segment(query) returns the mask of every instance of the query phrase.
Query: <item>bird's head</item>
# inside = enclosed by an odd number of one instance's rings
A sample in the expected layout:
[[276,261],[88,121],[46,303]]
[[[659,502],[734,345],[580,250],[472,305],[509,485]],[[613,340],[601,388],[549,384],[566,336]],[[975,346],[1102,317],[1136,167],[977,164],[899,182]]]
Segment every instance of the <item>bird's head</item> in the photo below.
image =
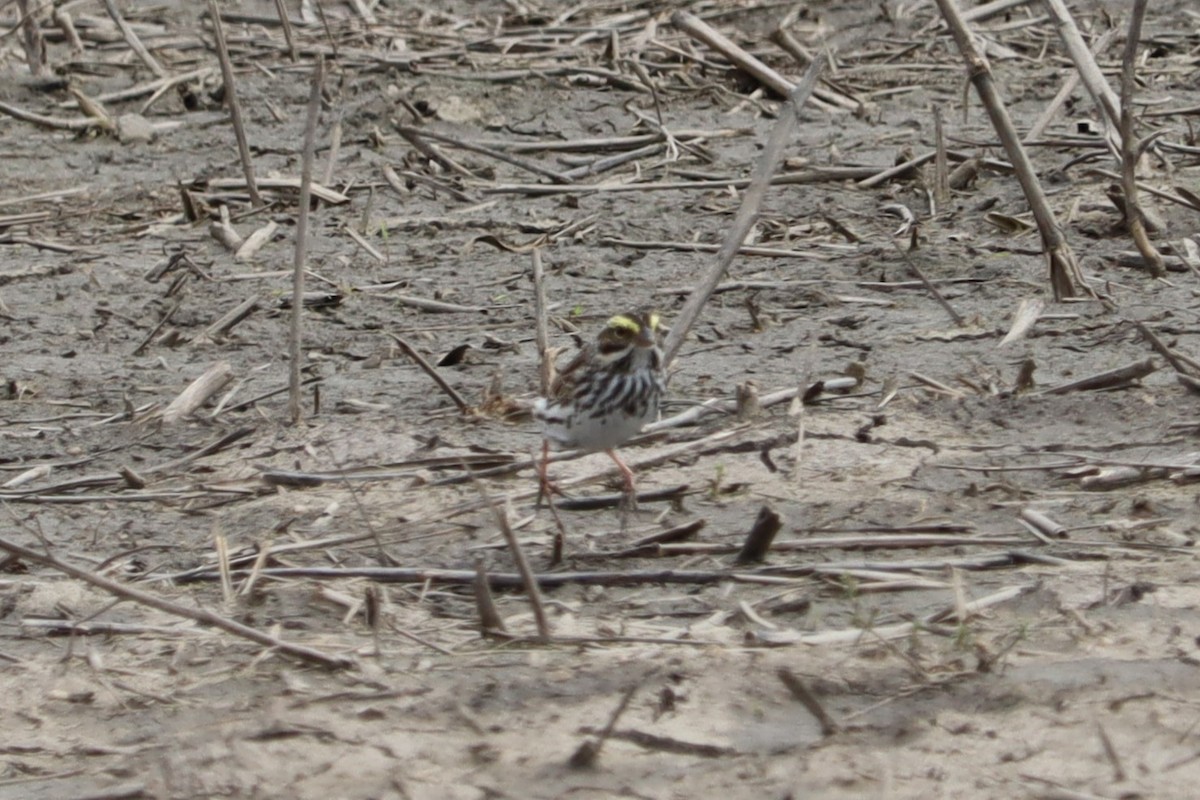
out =
[[656,311],[643,310],[615,315],[608,320],[605,327],[598,336],[597,349],[602,356],[618,356],[630,348],[652,348],[657,345],[659,334],[664,330],[660,316]]

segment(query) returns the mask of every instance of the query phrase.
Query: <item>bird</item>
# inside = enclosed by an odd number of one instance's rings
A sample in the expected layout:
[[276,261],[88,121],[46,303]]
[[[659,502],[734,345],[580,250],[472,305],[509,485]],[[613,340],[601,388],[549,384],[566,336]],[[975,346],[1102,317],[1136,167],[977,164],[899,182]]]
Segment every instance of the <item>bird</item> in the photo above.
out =
[[657,419],[660,401],[665,389],[664,355],[658,338],[665,329],[657,311],[637,310],[612,316],[592,344],[584,346],[554,380],[547,397],[539,397],[534,403],[533,416],[541,424],[543,435],[543,456],[539,472],[543,494],[548,497],[553,488],[548,480],[547,465],[551,443],[560,448],[574,448],[589,452],[604,451],[620,469],[627,498],[636,503],[634,474],[616,452],[616,448],[640,433],[644,425]]

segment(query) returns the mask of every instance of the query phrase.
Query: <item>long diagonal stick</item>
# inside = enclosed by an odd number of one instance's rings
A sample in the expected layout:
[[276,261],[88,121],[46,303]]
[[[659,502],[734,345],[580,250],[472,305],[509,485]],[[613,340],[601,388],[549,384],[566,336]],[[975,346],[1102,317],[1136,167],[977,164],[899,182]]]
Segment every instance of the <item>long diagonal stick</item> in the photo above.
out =
[[185,606],[154,594],[128,586],[92,572],[73,566],[52,555],[44,554],[0,538],[0,548],[29,562],[51,567],[119,597],[216,628],[273,649],[297,659],[332,669],[345,669],[354,666],[353,660],[343,656],[333,655],[302,645],[290,643],[204,609]]
[[1015,172],[1024,195],[1037,223],[1049,271],[1051,287],[1056,301],[1083,296],[1098,299],[1096,292],[1086,281],[1076,258],[1049,204],[1036,173],[999,94],[988,63],[976,46],[971,33],[963,19],[955,0],[935,0],[964,60],[968,76],[985,108]]
[[671,362],[700,313],[726,272],[757,218],[765,193],[785,147],[789,141],[795,128],[799,111],[811,94],[821,70],[822,59],[815,59],[799,82],[791,91],[772,130],[766,146],[757,164],[738,211],[717,255],[716,261],[686,301],[664,344],[665,364]]

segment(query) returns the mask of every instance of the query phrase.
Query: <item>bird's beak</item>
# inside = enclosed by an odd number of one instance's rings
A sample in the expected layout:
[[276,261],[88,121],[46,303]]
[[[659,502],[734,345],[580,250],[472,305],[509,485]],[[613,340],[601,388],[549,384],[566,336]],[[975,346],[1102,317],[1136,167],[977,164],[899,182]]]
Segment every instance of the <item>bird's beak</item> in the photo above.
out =
[[640,347],[646,348],[654,346],[656,342],[656,331],[655,324],[657,320],[649,320],[649,324],[643,324],[639,326],[636,344]]

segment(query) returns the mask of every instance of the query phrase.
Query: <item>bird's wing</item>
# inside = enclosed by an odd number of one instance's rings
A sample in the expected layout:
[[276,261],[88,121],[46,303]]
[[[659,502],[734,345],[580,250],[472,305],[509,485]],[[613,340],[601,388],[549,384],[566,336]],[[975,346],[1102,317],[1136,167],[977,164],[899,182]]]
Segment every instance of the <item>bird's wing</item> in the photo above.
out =
[[575,386],[585,370],[586,365],[592,358],[592,345],[588,344],[579,349],[565,367],[558,371],[550,387],[550,398],[554,400],[565,400],[571,397]]

